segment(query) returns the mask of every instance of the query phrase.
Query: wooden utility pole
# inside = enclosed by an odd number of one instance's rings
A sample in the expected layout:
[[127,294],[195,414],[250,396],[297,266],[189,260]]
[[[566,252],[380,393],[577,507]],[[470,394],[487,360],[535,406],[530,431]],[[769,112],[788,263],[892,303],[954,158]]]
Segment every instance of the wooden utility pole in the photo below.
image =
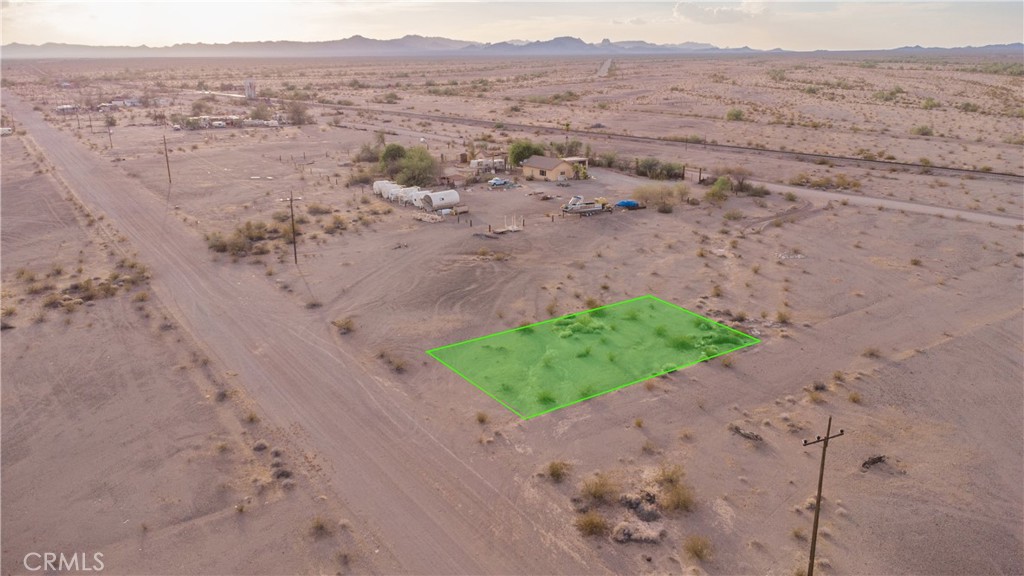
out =
[[[294,198],[291,190],[289,190],[289,198],[286,200],[289,202],[292,237],[294,262],[298,266],[297,253],[297,233],[295,225],[294,208],[294,200],[302,200],[302,197]],[[283,201],[286,199],[280,199],[277,201]]]
[[822,450],[817,491],[814,516],[807,576],[813,576],[817,535],[818,530],[821,499],[826,456],[829,440],[844,435],[843,428],[834,436],[830,435],[832,419],[830,415],[828,423],[825,437],[817,436],[815,441],[803,440],[803,446],[808,446],[822,442]]
[[163,136],[163,141],[165,157],[166,164],[167,168],[167,172],[169,184],[171,183],[171,174],[169,162],[169,158],[168,149],[166,141],[166,136]]

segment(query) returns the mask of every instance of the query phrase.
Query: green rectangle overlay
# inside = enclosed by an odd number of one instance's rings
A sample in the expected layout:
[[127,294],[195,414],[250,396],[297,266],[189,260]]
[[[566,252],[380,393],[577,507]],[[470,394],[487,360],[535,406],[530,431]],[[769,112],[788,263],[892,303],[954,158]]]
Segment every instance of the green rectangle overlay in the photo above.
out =
[[632,299],[429,350],[428,354],[520,417],[527,420],[583,401],[759,343],[760,340],[651,295]]

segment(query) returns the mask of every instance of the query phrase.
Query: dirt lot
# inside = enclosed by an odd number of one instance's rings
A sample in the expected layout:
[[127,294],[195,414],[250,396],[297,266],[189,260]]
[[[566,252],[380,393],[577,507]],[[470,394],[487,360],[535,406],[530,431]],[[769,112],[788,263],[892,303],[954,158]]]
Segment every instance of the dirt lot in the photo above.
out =
[[[846,433],[830,445],[817,557],[824,573],[1020,573],[1024,568],[1022,420],[1022,181],[995,173],[1023,174],[1021,78],[969,71],[983,62],[760,58],[616,60],[607,79],[595,76],[602,61],[301,62],[189,61],[4,63],[4,111],[24,133],[3,140],[3,307],[3,375],[4,573],[13,572],[31,546],[109,551],[111,572],[177,571],[174,555],[189,550],[185,572],[614,573],[792,573],[806,563],[820,450],[800,443],[823,433],[828,416]],[[755,347],[523,423],[423,353],[430,348],[642,294],[657,296],[763,339]],[[469,213],[434,223],[417,220],[418,209],[385,202],[351,179],[360,169],[351,156],[380,129],[388,142],[427,146],[460,184],[473,174],[451,160],[468,149],[498,155],[513,137],[558,143],[579,138],[594,156],[685,162],[691,204],[582,218],[561,216],[558,206],[574,194],[618,200],[649,181],[616,169],[594,168],[588,181],[458,186]],[[212,91],[250,76],[277,98],[304,91],[330,104],[310,105],[314,126],[173,131],[153,118],[184,112],[205,97],[214,114],[247,112],[245,101],[194,91],[200,80]],[[108,99],[117,93],[150,94],[167,105],[118,111],[113,132],[49,111],[67,98]],[[235,255],[210,251],[207,240],[252,222],[282,231],[290,192],[300,221],[297,267],[289,244],[273,236]],[[45,307],[47,295],[88,277],[137,274],[140,280],[72,311]],[[740,165],[774,193],[708,202],[695,176]],[[918,166],[881,169],[840,160],[818,163],[772,156],[771,149],[893,160]],[[284,451],[295,484],[288,490],[271,477],[270,456],[250,448],[260,438]],[[767,149],[740,153],[680,142],[627,140],[624,136],[688,139]],[[40,482],[57,460],[82,469],[81,479]],[[799,176],[858,184],[795,186]],[[60,78],[75,79],[74,95],[53,87]],[[316,534],[313,517],[324,517],[329,534]],[[954,174],[929,169],[941,166],[979,170]],[[160,554],[136,551],[137,542],[161,549]],[[730,109],[742,109],[744,120],[725,120]],[[515,221],[520,232],[492,234]]]

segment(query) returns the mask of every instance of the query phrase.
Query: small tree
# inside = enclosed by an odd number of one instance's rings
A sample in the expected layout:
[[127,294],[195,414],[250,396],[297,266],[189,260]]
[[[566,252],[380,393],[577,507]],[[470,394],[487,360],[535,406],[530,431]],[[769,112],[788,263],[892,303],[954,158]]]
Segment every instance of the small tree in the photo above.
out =
[[112,116],[107,115],[105,119],[105,125],[108,127],[113,127],[117,125],[117,119]]
[[407,152],[405,148],[399,144],[393,143],[387,145],[380,153],[379,168],[387,177],[391,178],[401,170],[400,161],[405,157]]
[[287,107],[287,115],[289,122],[295,125],[303,125],[311,122],[306,104],[296,101],[291,101]]
[[748,185],[746,181],[751,175],[751,171],[745,167],[739,166],[731,166],[729,167],[721,167],[716,170],[716,173],[723,176],[729,176],[735,184],[734,189],[737,193],[741,192],[745,192]]
[[407,149],[405,154],[398,163],[399,171],[396,178],[396,182],[404,186],[426,186],[433,185],[437,180],[440,173],[440,164],[433,158],[425,147],[418,146]]
[[544,155],[545,151],[541,145],[525,139],[523,140],[518,140],[512,143],[509,148],[509,161],[512,166],[518,167],[524,161],[534,155]]
[[250,118],[257,120],[264,120],[262,121],[270,120],[272,116],[270,108],[264,103],[259,103],[255,107],[250,114]]

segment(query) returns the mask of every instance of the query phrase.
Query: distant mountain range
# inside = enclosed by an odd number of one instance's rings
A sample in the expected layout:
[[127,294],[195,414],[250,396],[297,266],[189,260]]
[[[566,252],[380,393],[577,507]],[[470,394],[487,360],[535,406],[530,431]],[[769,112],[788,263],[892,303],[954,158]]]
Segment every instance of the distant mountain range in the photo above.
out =
[[[655,44],[643,41],[603,41],[599,43],[587,43],[576,37],[560,37],[544,41],[511,40],[497,43],[484,43],[411,35],[389,40],[376,40],[357,35],[346,39],[316,42],[274,41],[262,42],[234,42],[226,44],[190,43],[166,47],[130,46],[92,46],[52,43],[32,45],[14,43],[0,46],[0,59],[68,59],[85,58],[94,59],[166,57],[185,58],[217,57],[222,58],[311,58],[334,57],[411,56],[609,56],[643,54],[725,54],[790,53],[779,49],[764,51],[748,48],[720,48],[706,43]],[[1024,56],[1024,43],[976,47],[952,48],[923,48],[918,46],[876,51],[856,51],[862,53],[947,54],[1013,54]]]

